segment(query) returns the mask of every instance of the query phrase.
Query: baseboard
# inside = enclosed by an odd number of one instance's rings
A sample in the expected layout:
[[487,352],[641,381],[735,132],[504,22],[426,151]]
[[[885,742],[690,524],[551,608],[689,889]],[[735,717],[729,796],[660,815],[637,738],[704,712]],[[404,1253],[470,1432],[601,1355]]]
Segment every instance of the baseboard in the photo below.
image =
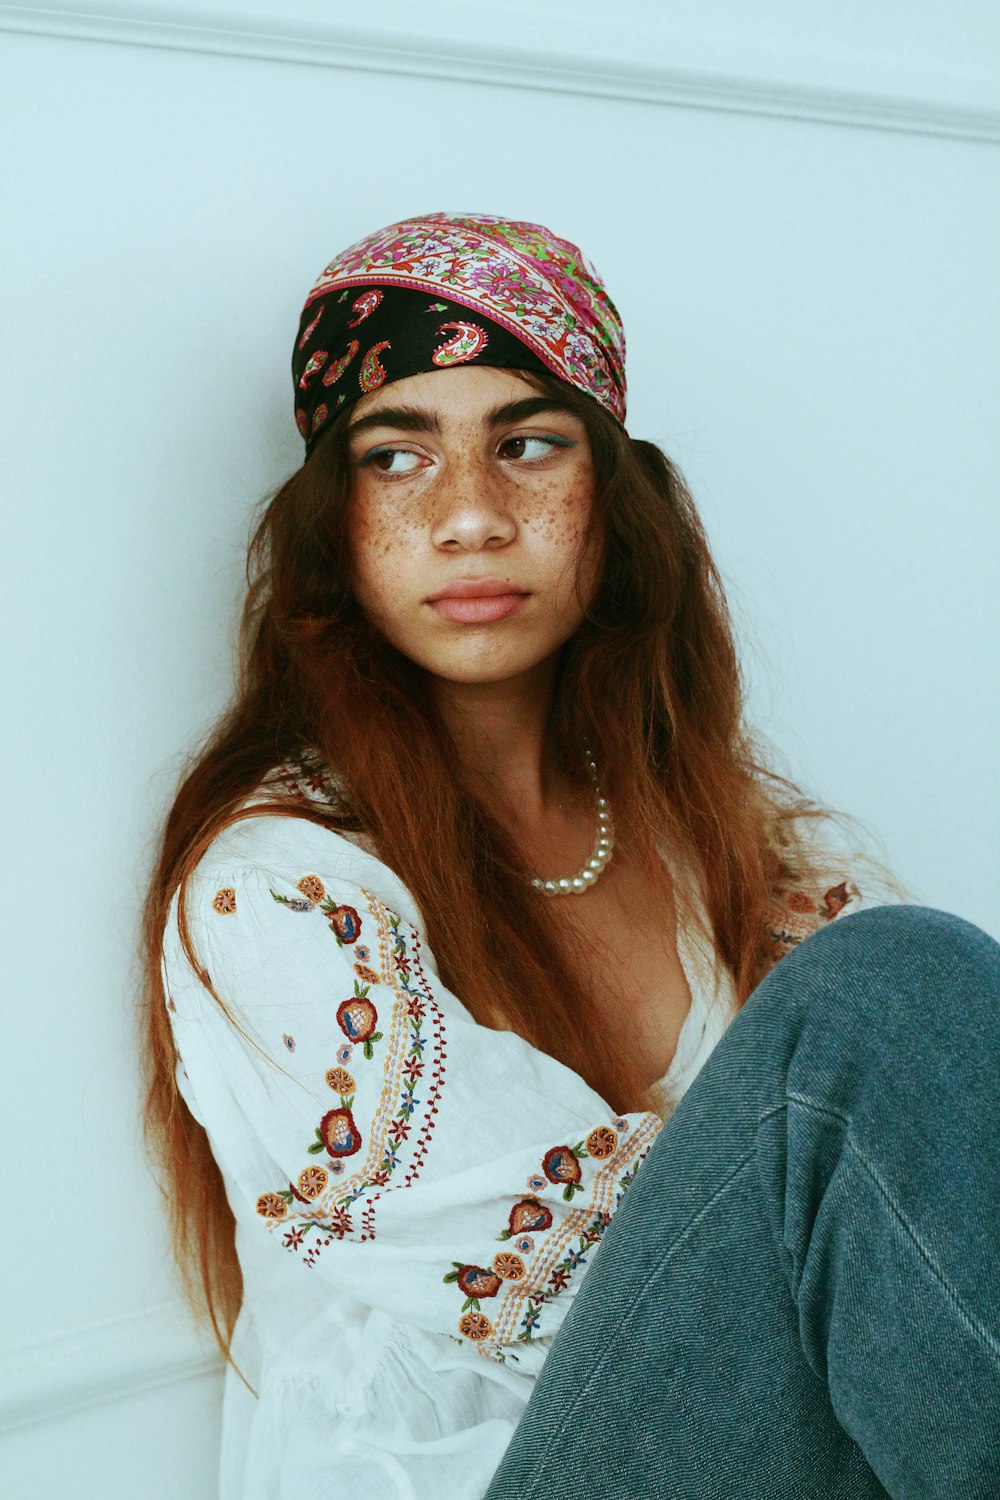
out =
[[221,1370],[224,1364],[214,1344],[198,1335],[184,1306],[175,1300],[146,1309],[4,1349],[0,1355],[0,1432],[56,1417],[75,1410],[120,1399],[140,1392]]

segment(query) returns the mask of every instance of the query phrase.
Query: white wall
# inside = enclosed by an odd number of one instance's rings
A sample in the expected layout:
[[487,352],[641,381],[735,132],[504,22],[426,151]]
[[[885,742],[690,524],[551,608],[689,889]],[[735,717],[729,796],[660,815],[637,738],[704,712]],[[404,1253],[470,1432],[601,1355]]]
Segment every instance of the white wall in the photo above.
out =
[[957,911],[1000,936],[996,771],[997,351],[997,20],[986,0],[912,7],[896,0],[837,8],[838,27],[788,0],[746,7],[618,3],[613,33],[600,3],[507,4],[502,35],[486,1],[405,17],[381,6],[350,27],[317,3],[280,8],[259,0],[234,15],[218,6],[114,5],[108,21],[0,5],[0,200],[6,205],[0,283],[8,741],[3,909],[9,925],[4,1085],[10,1214],[0,1270],[13,1298],[0,1365],[0,1461],[13,1490],[42,1495],[207,1499],[213,1492],[219,1375],[177,1310],[155,1189],[138,1151],[132,1025],[134,924],[152,838],[182,754],[208,726],[226,696],[247,522],[256,499],[300,462],[287,367],[301,300],[330,255],[370,229],[421,209],[473,209],[539,220],[585,247],[604,275],[623,314],[629,344],[630,432],[662,442],[689,475],[743,633],[754,714],[809,790],[868,819],[900,874],[931,904]]

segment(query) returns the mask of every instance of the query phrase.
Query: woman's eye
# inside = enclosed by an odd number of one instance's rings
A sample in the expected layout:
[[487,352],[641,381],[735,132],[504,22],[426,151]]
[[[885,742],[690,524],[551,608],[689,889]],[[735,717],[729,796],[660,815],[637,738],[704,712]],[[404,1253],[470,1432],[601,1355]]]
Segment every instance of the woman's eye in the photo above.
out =
[[375,468],[381,473],[396,475],[412,472],[415,465],[392,467],[393,461],[397,459],[411,459],[416,461],[418,456],[407,449],[383,447],[372,450],[360,460],[360,466],[367,466]]
[[[553,435],[539,436],[522,435],[506,438],[499,447],[506,448],[513,444],[520,450],[511,456],[522,459],[529,463],[541,461],[555,447],[572,447],[571,441]],[[531,445],[538,445],[542,452],[530,452]]]

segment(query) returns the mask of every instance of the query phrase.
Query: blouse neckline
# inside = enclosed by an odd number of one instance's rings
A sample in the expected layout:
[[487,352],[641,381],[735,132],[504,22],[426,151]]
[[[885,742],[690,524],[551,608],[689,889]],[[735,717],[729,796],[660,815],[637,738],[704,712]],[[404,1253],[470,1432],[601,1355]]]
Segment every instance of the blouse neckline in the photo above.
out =
[[[673,1058],[666,1072],[651,1087],[669,1109],[686,1089],[711,1047],[720,1037],[737,1009],[735,989],[730,973],[705,935],[708,930],[700,874],[693,855],[660,842],[659,849],[675,883],[681,882],[693,913],[685,922],[678,913],[676,936],[678,957],[691,994],[691,1004],[680,1029]],[[276,778],[286,789],[293,788],[308,800],[344,808],[337,784],[319,757],[313,755],[277,766],[267,779]],[[376,860],[379,856],[365,832],[346,830],[339,835]]]

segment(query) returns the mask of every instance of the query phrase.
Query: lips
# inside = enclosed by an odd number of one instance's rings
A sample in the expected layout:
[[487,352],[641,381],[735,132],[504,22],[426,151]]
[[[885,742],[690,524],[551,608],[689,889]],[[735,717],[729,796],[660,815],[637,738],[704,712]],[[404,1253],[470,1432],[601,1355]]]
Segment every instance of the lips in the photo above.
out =
[[469,624],[484,624],[502,619],[516,611],[529,597],[529,593],[514,583],[488,575],[455,579],[442,590],[428,598],[425,602],[440,615],[454,622]]
[[433,603],[443,599],[456,598],[490,598],[504,596],[513,596],[524,597],[528,592],[514,583],[487,575],[476,577],[457,579],[438,592],[428,597],[426,602]]

